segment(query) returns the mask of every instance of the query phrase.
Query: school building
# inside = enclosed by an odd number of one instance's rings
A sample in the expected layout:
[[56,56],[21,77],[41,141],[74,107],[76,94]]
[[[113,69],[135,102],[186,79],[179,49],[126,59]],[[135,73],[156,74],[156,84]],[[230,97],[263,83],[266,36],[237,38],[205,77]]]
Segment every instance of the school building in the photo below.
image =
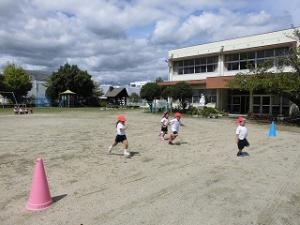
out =
[[[299,45],[293,34],[294,29],[288,29],[279,31],[244,37],[204,44],[183,48],[168,51],[169,81],[159,83],[163,86],[169,86],[174,85],[178,82],[183,81],[189,84],[193,89],[193,95],[191,102],[195,104],[199,103],[201,94],[205,94],[206,103],[211,103],[215,104],[216,108],[230,113],[243,114],[248,113],[251,106],[253,113],[259,114],[288,115],[289,111],[290,102],[286,99],[280,96],[272,95],[262,92],[255,92],[251,98],[253,98],[253,105],[250,106],[250,97],[248,92],[239,90],[229,89],[226,84],[228,80],[232,79],[239,72],[247,73],[250,64],[253,67],[257,67],[266,61],[273,62],[272,71],[279,72],[278,59],[289,54],[289,49]],[[285,66],[284,71],[291,71],[291,68]]]

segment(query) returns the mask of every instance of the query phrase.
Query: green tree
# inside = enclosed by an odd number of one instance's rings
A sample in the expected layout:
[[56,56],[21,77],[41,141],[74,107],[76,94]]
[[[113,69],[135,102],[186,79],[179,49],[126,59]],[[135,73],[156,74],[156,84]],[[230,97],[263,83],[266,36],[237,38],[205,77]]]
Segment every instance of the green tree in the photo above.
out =
[[134,103],[135,103],[139,102],[140,98],[140,97],[137,93],[133,92],[129,97],[130,101]]
[[150,108],[151,113],[152,112],[152,108],[153,100],[156,99],[160,98],[161,94],[161,90],[160,86],[156,83],[154,83],[150,82],[142,86],[140,96],[142,97],[140,98],[146,99],[148,104]]
[[90,102],[94,103],[93,99],[97,98],[97,95],[100,94],[100,89],[98,90],[90,75],[85,71],[80,70],[77,65],[71,65],[67,63],[59,68],[57,72],[54,72],[47,82],[46,87],[47,87],[46,91],[46,95],[50,101],[54,105],[58,103],[59,95],[62,91],[63,92],[68,89],[76,93],[79,103],[85,105],[94,105]]
[[0,91],[5,91],[6,89],[4,82],[4,78],[3,74],[0,74]]
[[[2,87],[5,91],[14,92],[14,94],[18,102],[21,102],[26,97],[27,93],[31,90],[32,86],[31,80],[30,77],[25,71],[22,67],[18,67],[14,64],[8,64],[4,69],[3,73],[3,77],[0,80],[0,84],[2,90]],[[5,96],[9,98],[13,101],[12,96],[7,94],[2,94]]]
[[178,100],[179,102],[180,108],[184,111],[186,107],[187,103],[187,100],[192,97],[192,93],[193,94],[191,86],[184,82],[178,82],[177,84],[171,87],[167,88],[166,93],[171,96],[174,100]]
[[163,82],[163,79],[161,77],[157,77],[155,81],[157,83]]

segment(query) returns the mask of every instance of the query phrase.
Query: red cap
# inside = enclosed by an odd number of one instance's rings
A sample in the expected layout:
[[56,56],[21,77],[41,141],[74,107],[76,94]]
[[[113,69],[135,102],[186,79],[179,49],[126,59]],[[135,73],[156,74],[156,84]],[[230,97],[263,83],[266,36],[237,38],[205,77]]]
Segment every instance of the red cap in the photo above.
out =
[[240,116],[239,116],[236,121],[236,123],[240,124],[242,122],[246,120],[244,117]]
[[124,115],[119,115],[118,117],[118,121],[123,122],[127,121],[126,120]]
[[163,117],[167,115],[168,113],[169,112],[164,112],[163,115]]
[[175,118],[176,117],[182,118],[181,117],[182,114],[180,112],[176,112],[175,114]]

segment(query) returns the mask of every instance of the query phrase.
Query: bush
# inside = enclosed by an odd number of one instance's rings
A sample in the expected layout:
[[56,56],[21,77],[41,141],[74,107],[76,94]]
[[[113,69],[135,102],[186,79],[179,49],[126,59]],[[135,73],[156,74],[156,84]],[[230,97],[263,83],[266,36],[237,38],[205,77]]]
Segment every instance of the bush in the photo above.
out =
[[189,109],[189,111],[191,115],[195,115],[199,116],[200,115],[200,111],[202,111],[196,107],[191,107],[193,108]]
[[214,118],[218,117],[218,110],[217,110],[213,108],[206,107],[204,108],[200,111],[200,115],[201,115],[206,118]]
[[105,101],[100,101],[100,107],[107,107],[107,102]]
[[181,107],[179,106],[175,106],[177,107],[173,107],[173,111],[175,112],[179,112],[182,113],[183,111]]

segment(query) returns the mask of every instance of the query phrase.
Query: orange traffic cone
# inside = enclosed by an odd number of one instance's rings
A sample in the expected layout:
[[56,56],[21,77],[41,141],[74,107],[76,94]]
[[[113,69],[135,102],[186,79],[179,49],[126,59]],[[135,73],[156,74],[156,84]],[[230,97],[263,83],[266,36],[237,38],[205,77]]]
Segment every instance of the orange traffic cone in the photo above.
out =
[[45,172],[43,161],[40,157],[36,161],[36,163],[33,176],[32,185],[29,199],[26,205],[26,209],[35,211],[38,210],[43,210],[47,208],[52,204],[52,200],[49,189],[47,179]]

